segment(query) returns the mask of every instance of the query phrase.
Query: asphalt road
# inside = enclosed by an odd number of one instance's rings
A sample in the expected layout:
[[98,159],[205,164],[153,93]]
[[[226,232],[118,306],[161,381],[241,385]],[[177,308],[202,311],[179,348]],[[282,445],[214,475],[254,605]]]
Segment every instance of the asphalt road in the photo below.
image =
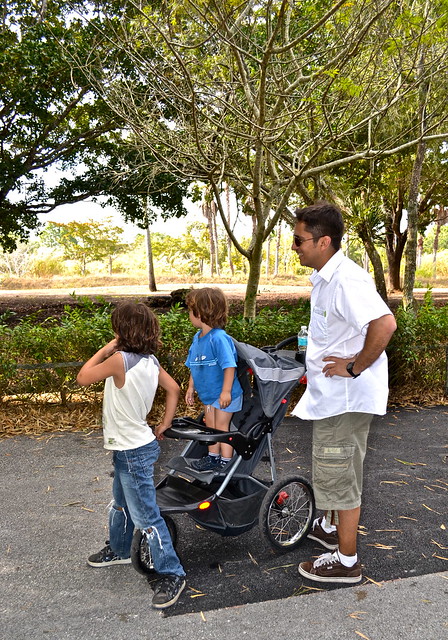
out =
[[[0,441],[0,478],[2,513],[0,524],[1,555],[0,568],[0,638],[43,638],[126,637],[127,629],[131,637],[152,637],[149,625],[159,614],[149,608],[151,594],[145,579],[128,565],[96,570],[86,565],[85,558],[102,547],[107,534],[107,506],[110,500],[110,455],[102,447],[102,436],[97,431],[89,434],[47,434],[38,438],[19,437]],[[364,505],[361,524],[360,555],[364,568],[364,585],[446,571],[448,567],[448,505],[447,442],[448,407],[398,409],[383,417],[374,419],[365,466]],[[312,592],[315,586],[299,577],[297,563],[322,550],[307,540],[296,552],[277,556],[263,538],[258,527],[236,538],[225,538],[198,528],[186,515],[176,516],[179,535],[178,550],[188,575],[188,584],[178,603],[162,615],[168,618],[195,612],[203,616],[213,610],[253,603],[280,601]],[[279,476],[294,473],[310,477],[311,424],[289,417],[278,430],[274,442]],[[180,442],[165,440],[158,472],[161,476],[163,462],[184,447]],[[107,637],[111,621],[123,630]],[[354,589],[319,585],[323,591]]]

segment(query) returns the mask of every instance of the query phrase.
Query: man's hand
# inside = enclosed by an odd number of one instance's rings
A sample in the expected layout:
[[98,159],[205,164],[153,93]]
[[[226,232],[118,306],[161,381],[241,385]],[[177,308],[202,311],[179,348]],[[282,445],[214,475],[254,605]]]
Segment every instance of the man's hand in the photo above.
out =
[[[348,363],[355,360],[356,356],[347,359],[333,356],[329,356],[322,359],[327,363],[323,368],[322,371],[326,377],[332,377],[335,375],[342,377],[351,377],[346,368]],[[354,367],[354,373],[361,373],[356,370],[356,364]]]

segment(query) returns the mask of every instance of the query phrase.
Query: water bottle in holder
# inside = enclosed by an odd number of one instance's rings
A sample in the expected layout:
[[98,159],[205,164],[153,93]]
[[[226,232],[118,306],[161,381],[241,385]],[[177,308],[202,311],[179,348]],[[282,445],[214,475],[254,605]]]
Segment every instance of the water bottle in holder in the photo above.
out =
[[296,359],[301,362],[305,364],[306,348],[307,350],[308,333],[306,325],[302,325],[298,334],[298,345]]
[[305,354],[307,348],[308,334],[307,327],[303,325],[300,330],[298,334],[298,352],[301,353]]

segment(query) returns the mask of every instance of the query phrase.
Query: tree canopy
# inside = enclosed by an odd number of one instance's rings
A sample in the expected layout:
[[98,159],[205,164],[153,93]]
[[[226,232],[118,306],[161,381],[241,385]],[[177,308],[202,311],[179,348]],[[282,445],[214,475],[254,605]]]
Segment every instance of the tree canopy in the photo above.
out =
[[[116,206],[127,220],[146,225],[161,210],[164,215],[185,215],[182,201],[189,185],[159,169],[154,173],[147,152],[143,173],[135,162],[135,145],[126,143],[129,132],[124,127],[124,122],[101,97],[89,77],[100,74],[94,57],[89,59],[92,46],[102,59],[109,57],[119,64],[123,74],[132,77],[133,71],[123,59],[120,63],[120,53],[98,29],[98,18],[93,10],[87,23],[76,12],[92,4],[81,2],[30,3],[24,0],[10,0],[4,5],[0,33],[0,245],[7,250],[14,249],[18,240],[28,239],[30,230],[39,228],[38,214],[48,213],[61,204],[73,203],[101,195],[106,197],[101,202]],[[107,6],[120,17],[119,3],[110,2]],[[48,171],[58,171],[56,184],[47,178]]]
[[[96,61],[103,69],[96,79],[98,91],[132,131],[144,166],[144,152],[157,160],[162,169],[187,180],[198,179],[212,186],[224,225],[237,249],[250,261],[245,314],[254,315],[263,244],[282,215],[292,220],[289,206],[334,194],[333,173],[340,168],[363,160],[375,161],[416,147],[418,143],[447,139],[448,133],[446,102],[447,0],[432,1],[429,13],[419,1],[365,0],[353,4],[340,0],[332,4],[311,0],[298,3],[287,0],[211,0],[188,0],[184,3],[128,1],[134,12],[133,20],[120,20],[100,5],[102,35],[115,44],[137,73],[132,81],[113,60]],[[224,180],[257,221],[249,248],[242,247],[227,223],[219,197]],[[421,126],[421,89],[430,79],[432,90],[425,95],[425,130]],[[424,44],[425,56],[419,55]]]

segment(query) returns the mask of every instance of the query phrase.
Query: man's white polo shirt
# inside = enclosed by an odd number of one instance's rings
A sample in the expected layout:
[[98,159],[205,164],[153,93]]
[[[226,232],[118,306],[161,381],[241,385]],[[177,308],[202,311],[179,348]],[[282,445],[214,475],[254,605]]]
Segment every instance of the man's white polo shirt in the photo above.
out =
[[345,358],[354,357],[362,350],[369,322],[392,313],[377,292],[371,276],[339,250],[324,266],[320,271],[314,271],[310,278],[313,285],[311,296],[311,312],[306,359],[307,369],[307,389],[292,413],[303,419],[320,419],[349,412],[358,412],[382,415],[386,412],[388,393],[388,378],[387,355],[383,352],[377,360],[357,378],[335,376],[326,378],[322,371],[324,366],[323,357],[332,356]]

